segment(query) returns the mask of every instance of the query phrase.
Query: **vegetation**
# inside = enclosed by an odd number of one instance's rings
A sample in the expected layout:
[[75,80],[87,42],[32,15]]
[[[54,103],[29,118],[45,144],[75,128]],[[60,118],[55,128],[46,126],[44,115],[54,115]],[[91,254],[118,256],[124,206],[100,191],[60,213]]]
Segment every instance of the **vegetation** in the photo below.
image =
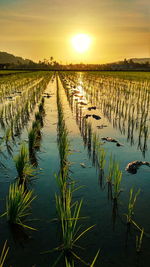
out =
[[16,69],[27,70],[34,69],[55,70],[74,70],[79,71],[84,70],[100,70],[104,71],[113,70],[121,71],[138,70],[149,70],[150,68],[150,60],[149,58],[145,59],[146,58],[142,59],[135,58],[127,60],[128,59],[124,59],[124,61],[117,62],[105,64],[82,64],[84,63],[77,64],[72,64],[64,65],[60,64],[51,56],[48,58],[43,60],[36,63],[30,60],[21,58],[22,57],[17,57],[11,54],[4,52],[0,52],[0,63],[1,61],[0,67],[1,69],[5,68],[6,69]]
[[128,208],[128,212],[126,216],[127,216],[127,224],[131,224],[133,221],[134,209],[136,204],[137,198],[140,192],[140,188],[133,196],[133,188],[130,189],[129,199]]
[[[74,251],[74,247],[77,247],[76,242],[88,231],[95,226],[89,227],[81,232],[80,230],[81,226],[78,226],[78,222],[80,218],[80,212],[82,204],[82,200],[80,201],[73,202],[72,198],[73,198],[72,194],[74,191],[74,181],[70,181],[69,172],[69,160],[68,162],[69,149],[68,132],[66,127],[62,104],[60,96],[60,90],[57,78],[57,95],[58,117],[58,145],[60,156],[60,175],[56,176],[59,189],[59,195],[55,194],[56,203],[56,207],[59,219],[61,223],[62,241],[63,243],[58,247],[54,250],[59,250],[63,252],[57,260],[56,263],[60,260],[63,255],[64,257],[66,266],[70,266],[74,265],[73,258],[80,261],[84,264],[87,265],[85,261],[80,258]],[[99,251],[93,262],[93,266],[99,253]]]
[[3,267],[5,262],[5,260],[7,256],[9,249],[9,247],[7,247],[7,241],[5,241],[2,251],[0,257],[0,267]]
[[23,221],[30,213],[29,212],[29,211],[32,201],[37,197],[33,196],[33,191],[29,189],[27,193],[24,189],[24,185],[12,184],[11,184],[9,188],[9,191],[8,196],[6,200],[6,212],[2,215],[6,215],[7,217],[8,222],[11,224],[19,225],[26,228],[32,229],[34,229],[24,224]]
[[16,165],[16,169],[18,174],[19,184],[25,184],[30,178],[34,176],[34,173],[35,171],[32,165],[30,164],[29,159],[29,152],[27,146],[24,144],[22,144],[20,148],[19,154],[14,157],[15,165]]
[[[6,216],[10,226],[12,237],[23,246],[26,239],[24,233],[26,228],[36,230],[27,223],[33,201],[36,197],[33,192],[34,185],[40,195],[39,202],[39,207],[32,210],[35,214],[42,214],[41,207],[47,219],[40,218],[39,232],[43,224],[43,239],[46,245],[48,241],[47,231],[51,231],[49,236],[51,251],[58,252],[58,257],[53,265],[52,259],[48,258],[49,264],[53,266],[60,265],[74,267],[79,264],[85,266],[97,266],[100,253],[99,249],[94,257],[93,251],[102,245],[101,262],[106,257],[103,253],[103,246],[111,230],[111,222],[113,231],[117,230],[116,238],[110,242],[118,247],[126,231],[126,246],[130,238],[130,250],[136,249],[139,258],[142,251],[144,259],[146,254],[142,245],[144,236],[150,236],[146,231],[148,222],[143,220],[143,227],[139,226],[134,216],[136,204],[140,191],[134,192],[133,188],[130,189],[129,200],[126,196],[126,184],[138,183],[138,174],[132,177],[130,173],[125,174],[124,159],[128,152],[132,151],[132,147],[138,149],[138,153],[145,162],[145,167],[135,171],[142,171],[147,176],[144,168],[149,165],[148,161],[149,111],[149,73],[111,72],[100,71],[82,72],[64,71],[55,73],[56,77],[47,72],[16,72],[9,75],[0,75],[0,129],[1,133],[0,143],[1,180],[0,199],[3,207],[3,200],[9,185],[8,178],[14,179],[13,174],[8,168],[12,166],[14,159],[17,175],[17,181],[13,181],[9,188],[9,192],[6,198],[6,211],[1,217]],[[82,138],[75,137],[76,148],[71,147],[74,136],[74,128],[68,126],[68,116],[65,103],[66,97],[78,128],[78,132]],[[0,267],[2,267],[8,253],[6,242],[0,255]],[[43,171],[36,183],[29,183],[34,176],[37,166]],[[48,115],[56,115],[53,104],[55,103],[55,88],[57,101],[58,121]],[[127,204],[126,223],[122,219],[122,214]],[[140,181],[142,192],[146,182],[144,175]],[[53,204],[56,209],[57,218],[53,220]],[[53,243],[53,233],[57,237],[55,249]],[[57,142],[54,134],[56,121],[57,123]],[[88,188],[84,190],[79,190],[85,182]],[[56,180],[53,180],[53,169],[57,172]],[[46,225],[49,221],[53,223],[48,230]],[[122,182],[125,189],[120,195]],[[53,200],[49,203],[49,196],[55,199],[55,204]],[[77,187],[76,175],[81,186]],[[128,154],[131,161],[134,154]],[[16,232],[21,239],[16,240]],[[59,169],[55,169],[59,160]],[[45,165],[49,166],[45,174]],[[94,240],[98,240],[92,249]],[[141,218],[145,219],[146,215],[142,214]],[[43,91],[47,88],[50,93]],[[105,228],[100,227],[106,223]],[[93,229],[91,236],[89,230]],[[41,150],[42,140],[44,145]],[[44,111],[48,108],[48,114]],[[59,155],[57,158],[57,146]],[[87,151],[88,157],[84,157]],[[84,250],[88,246],[88,252]],[[114,258],[118,255],[116,251]],[[44,211],[45,202],[47,205]],[[3,228],[3,221],[0,222]],[[53,162],[53,152],[55,158]],[[88,260],[84,260],[85,255]],[[107,134],[111,137],[106,138]],[[51,78],[50,86],[48,84]],[[114,136],[116,131],[118,135]],[[103,210],[103,216],[100,215]],[[140,195],[139,202],[142,196]]]
[[122,173],[119,169],[119,165],[117,163],[114,168],[114,177],[113,192],[113,199],[118,199],[119,196],[121,191],[120,189],[120,185],[122,178]]
[[31,164],[37,166],[36,151],[40,149],[41,135],[41,130],[44,124],[43,121],[43,117],[45,116],[44,103],[44,98],[42,97],[41,101],[38,107],[39,111],[35,113],[35,119],[32,124],[32,128],[29,130],[28,135],[29,152],[29,156]]

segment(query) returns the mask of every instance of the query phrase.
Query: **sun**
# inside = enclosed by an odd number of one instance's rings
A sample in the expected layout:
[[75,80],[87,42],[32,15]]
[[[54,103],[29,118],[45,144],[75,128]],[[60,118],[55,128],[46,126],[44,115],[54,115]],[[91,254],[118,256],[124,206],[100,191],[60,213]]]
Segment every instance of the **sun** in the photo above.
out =
[[78,34],[73,37],[72,36],[71,42],[73,47],[77,52],[82,53],[87,52],[85,51],[89,50],[91,44],[91,40],[92,41],[90,36],[86,34],[80,33],[82,34]]

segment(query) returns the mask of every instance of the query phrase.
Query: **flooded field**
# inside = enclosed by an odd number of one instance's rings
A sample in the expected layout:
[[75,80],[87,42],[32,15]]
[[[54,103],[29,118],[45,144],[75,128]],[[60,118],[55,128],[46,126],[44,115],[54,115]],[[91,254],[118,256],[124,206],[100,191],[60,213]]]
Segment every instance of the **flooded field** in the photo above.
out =
[[116,266],[120,267],[131,266],[148,267],[150,255],[150,218],[149,214],[150,200],[150,141],[149,137],[150,115],[150,74],[143,72],[72,72],[67,71],[53,72],[44,71],[38,72],[14,73],[0,76],[0,215],[0,266],[25,267],[72,266],[98,266],[107,267]]

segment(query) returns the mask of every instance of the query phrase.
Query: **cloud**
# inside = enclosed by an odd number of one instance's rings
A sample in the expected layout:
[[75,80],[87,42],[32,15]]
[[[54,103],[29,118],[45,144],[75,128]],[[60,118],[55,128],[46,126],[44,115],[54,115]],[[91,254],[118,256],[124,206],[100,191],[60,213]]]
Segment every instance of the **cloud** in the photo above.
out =
[[[42,0],[0,0],[0,17],[1,33],[0,37],[1,45],[6,50],[12,48],[23,52],[29,53],[29,51],[33,51],[36,43],[36,54],[39,48],[39,57],[43,53],[48,54],[50,50],[60,58],[67,57],[67,43],[71,35],[80,32],[87,32],[95,37],[95,57],[93,51],[93,59],[97,58],[97,54],[100,48],[103,50],[103,54],[113,54],[116,56],[128,51],[134,51],[134,46],[136,45],[140,51],[146,52],[150,42],[149,32],[150,18],[150,7],[149,0],[94,0]],[[29,54],[23,56],[29,57]],[[128,55],[124,55],[124,57],[128,57]],[[111,49],[113,46],[113,52]]]

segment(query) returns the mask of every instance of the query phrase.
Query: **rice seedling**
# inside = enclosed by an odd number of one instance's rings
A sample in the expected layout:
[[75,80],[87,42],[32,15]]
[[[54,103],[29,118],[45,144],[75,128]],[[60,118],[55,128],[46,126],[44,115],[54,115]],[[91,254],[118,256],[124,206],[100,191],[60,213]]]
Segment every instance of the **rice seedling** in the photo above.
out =
[[70,262],[69,260],[66,256],[65,258],[65,266],[68,267],[74,267],[75,265],[74,264],[74,260],[72,258]]
[[94,265],[99,255],[100,251],[101,250],[98,250],[94,258],[92,264],[91,262],[90,267],[94,267]]
[[95,151],[96,149],[95,153],[95,157],[96,167],[98,168],[99,176],[99,182],[102,189],[103,184],[104,172],[104,170],[106,162],[106,153],[104,149],[102,148],[101,147],[101,143],[97,140],[96,139],[96,144],[93,146],[96,146]]
[[8,152],[12,157],[12,150],[13,152],[11,144],[12,138],[12,132],[11,128],[8,128],[5,133],[4,139],[5,141],[6,147]]
[[79,232],[82,226],[78,226],[78,222],[81,218],[80,217],[80,213],[82,204],[82,200],[78,202],[77,200],[75,203],[71,204],[72,197],[71,190],[68,188],[66,192],[66,197],[62,204],[62,200],[61,197],[56,195],[56,205],[57,211],[61,219],[61,223],[62,237],[63,243],[56,249],[59,251],[63,251],[64,256],[70,255],[74,256],[77,260],[84,261],[79,258],[79,256],[75,254],[74,249],[75,247],[79,247],[75,243],[87,232],[94,227],[94,225],[89,227],[81,232]]
[[92,159],[94,167],[97,162],[97,160],[98,156],[96,152],[97,152],[98,148],[98,142],[99,144],[98,140],[98,136],[94,131],[93,136],[93,141],[92,139],[93,146],[92,151],[93,149],[93,154]]
[[142,228],[141,231],[140,236],[137,235],[136,238],[136,252],[139,253],[141,252],[142,245],[144,232],[144,228]]
[[22,144],[20,148],[19,154],[14,157],[15,164],[17,172],[18,172],[18,177],[20,185],[21,184],[26,183],[28,179],[34,176],[34,173],[35,171],[33,167],[29,162],[29,152],[27,146],[24,144]]
[[2,251],[0,257],[0,267],[3,267],[4,266],[5,260],[9,251],[9,247],[7,247],[7,241],[5,241]]
[[[1,114],[2,119],[1,120],[1,124],[7,125],[7,127],[12,129],[13,135],[14,136],[20,136],[21,132],[21,131],[27,123],[30,117],[30,114],[33,110],[36,104],[39,100],[48,83],[50,78],[51,78],[51,75],[45,74],[41,74],[43,73],[36,75],[35,73],[33,74],[28,74],[29,76],[31,75],[30,79],[25,79],[27,78],[22,79],[21,76],[21,83],[24,79],[24,84],[18,84],[18,86],[11,81],[9,88],[11,87],[7,93],[6,92],[6,96],[8,100],[4,103],[0,112]],[[43,110],[43,107],[44,103],[42,99],[40,107],[39,106],[40,110]],[[14,102],[9,102],[13,98]],[[44,111],[42,111],[43,116],[44,115]]]
[[65,130],[61,137],[61,139],[59,143],[59,147],[60,159],[61,171],[63,175],[63,172],[65,176],[66,173],[67,168],[68,170],[69,164],[69,163],[67,159],[68,159],[69,151],[69,142],[67,138],[67,133]]
[[0,124],[3,130],[4,129],[5,131],[5,126],[4,113],[4,107],[2,106],[0,110]]
[[101,170],[105,170],[104,169],[106,162],[105,157],[106,159],[106,153],[104,149],[100,148],[98,151],[99,155],[98,154],[99,161],[99,165]]
[[115,160],[112,156],[111,154],[109,161],[108,171],[107,182],[111,184],[112,184],[114,172],[115,166],[116,165]]
[[32,155],[36,146],[37,137],[35,128],[33,128],[29,130],[28,135],[28,139],[29,149],[29,153],[32,157]]
[[32,124],[32,128],[37,132],[38,136],[41,136],[41,130],[40,132],[41,128],[39,121],[33,121]]
[[127,224],[129,225],[135,221],[133,221],[134,209],[136,204],[137,198],[140,192],[140,188],[133,196],[133,188],[131,188],[130,191],[129,196],[128,209],[128,213],[126,214],[127,220]]
[[[2,159],[4,157],[5,159],[4,149],[3,144],[4,146],[4,137],[0,138],[0,155]],[[0,165],[1,167],[5,167],[5,166],[0,159]]]
[[28,226],[23,222],[25,219],[30,213],[29,211],[31,206],[32,201],[37,197],[35,196],[33,196],[33,192],[32,190],[28,190],[28,192],[24,190],[24,184],[20,185],[16,184],[11,184],[9,188],[9,191],[8,196],[6,199],[6,212],[1,216],[7,216],[7,218],[8,222],[12,225],[19,225],[23,227],[24,228],[28,228],[34,230],[32,227]]
[[[90,102],[99,107],[103,113],[113,125],[114,127],[119,129],[120,132],[126,134],[126,128],[128,128],[127,135],[128,133],[128,139],[132,144],[134,143],[135,125],[139,135],[140,139],[140,149],[144,156],[146,149],[146,140],[144,130],[144,127],[148,127],[146,121],[149,102],[149,94],[147,91],[147,86],[143,80],[140,84],[136,79],[135,84],[128,81],[125,77],[121,79],[114,76],[110,77],[108,73],[98,75],[94,73],[90,74],[83,73],[82,80],[84,84],[84,91],[89,102]],[[79,74],[67,74],[67,79],[70,78],[76,84],[79,77]],[[105,95],[105,98],[101,97],[101,95]],[[143,129],[141,132],[141,125]],[[140,121],[140,123],[137,122]]]
[[41,126],[39,121],[33,121],[32,126],[32,128],[35,132],[35,139],[36,137],[35,148],[37,150],[39,150],[40,146],[41,139],[42,137],[41,130]]
[[[13,149],[12,148],[11,142],[12,138],[12,132],[10,128],[8,128],[5,133],[3,137],[0,137],[0,156],[3,158],[7,159],[7,154],[5,153],[7,149],[7,153],[11,156],[12,156]],[[0,159],[0,167],[6,168],[5,163],[4,165]]]
[[122,173],[119,169],[119,165],[117,164],[115,164],[114,173],[113,188],[113,199],[116,200],[117,200],[120,194],[121,193],[120,184],[122,180]]
[[[74,259],[78,260],[83,263],[87,265],[79,256],[75,253],[74,248],[78,247],[76,243],[82,236],[94,226],[89,227],[81,232],[81,226],[82,225],[78,226],[78,222],[81,218],[80,217],[80,213],[82,204],[82,200],[72,203],[72,193],[77,189],[74,189],[74,182],[72,181],[70,182],[68,178],[69,164],[68,160],[69,150],[68,132],[66,128],[64,116],[63,111],[63,107],[60,98],[58,80],[57,81],[57,96],[58,118],[58,145],[60,157],[60,171],[59,175],[56,175],[56,179],[58,184],[59,190],[59,194],[55,195],[56,204],[56,208],[59,220],[61,222],[62,244],[58,247],[53,250],[60,251],[60,255],[57,259],[53,266],[56,266],[63,256],[65,260],[66,266],[74,266]],[[94,267],[94,260],[92,265]]]
[[44,116],[45,113],[44,106],[44,100],[45,102],[44,97],[42,97],[41,102],[38,107],[40,114],[41,112]]
[[29,153],[29,157],[31,165],[35,166],[39,165],[38,164],[36,156],[36,150],[39,149],[40,145],[40,143],[38,139],[36,130],[32,128],[33,129],[30,129],[28,133],[28,137]]
[[[90,123],[88,123],[87,128],[88,126],[87,137],[88,135],[87,146],[88,150],[89,158],[91,157],[91,150],[92,136],[92,127]],[[81,129],[80,130],[81,132]]]
[[61,165],[60,171],[64,177],[65,177],[69,169],[68,154],[69,156],[69,145],[70,143],[68,139],[68,132],[66,128],[65,121],[64,117],[62,104],[60,98],[59,92],[59,88],[57,84],[57,98],[58,116],[58,127],[57,125],[58,133],[57,139],[58,141],[58,146],[60,158],[60,167]]
[[[72,257],[85,263],[74,251],[74,247],[75,249],[77,247],[76,242],[88,231],[95,226],[92,226],[88,228],[82,232],[79,232],[81,227],[82,226],[78,226],[78,222],[81,218],[80,216],[80,212],[82,204],[82,201],[77,201],[73,203],[72,202],[72,194],[74,191],[74,183],[71,183],[71,187],[70,188],[70,184],[67,183],[67,179],[66,179],[60,175],[56,176],[57,182],[59,187],[60,195],[55,195],[56,203],[56,208],[58,216],[59,219],[61,223],[62,239],[63,243],[58,247],[55,250],[62,252],[60,257],[57,262],[58,264],[58,262],[61,258],[63,256],[68,259],[72,261]],[[68,264],[70,264],[70,261],[67,261]]]

